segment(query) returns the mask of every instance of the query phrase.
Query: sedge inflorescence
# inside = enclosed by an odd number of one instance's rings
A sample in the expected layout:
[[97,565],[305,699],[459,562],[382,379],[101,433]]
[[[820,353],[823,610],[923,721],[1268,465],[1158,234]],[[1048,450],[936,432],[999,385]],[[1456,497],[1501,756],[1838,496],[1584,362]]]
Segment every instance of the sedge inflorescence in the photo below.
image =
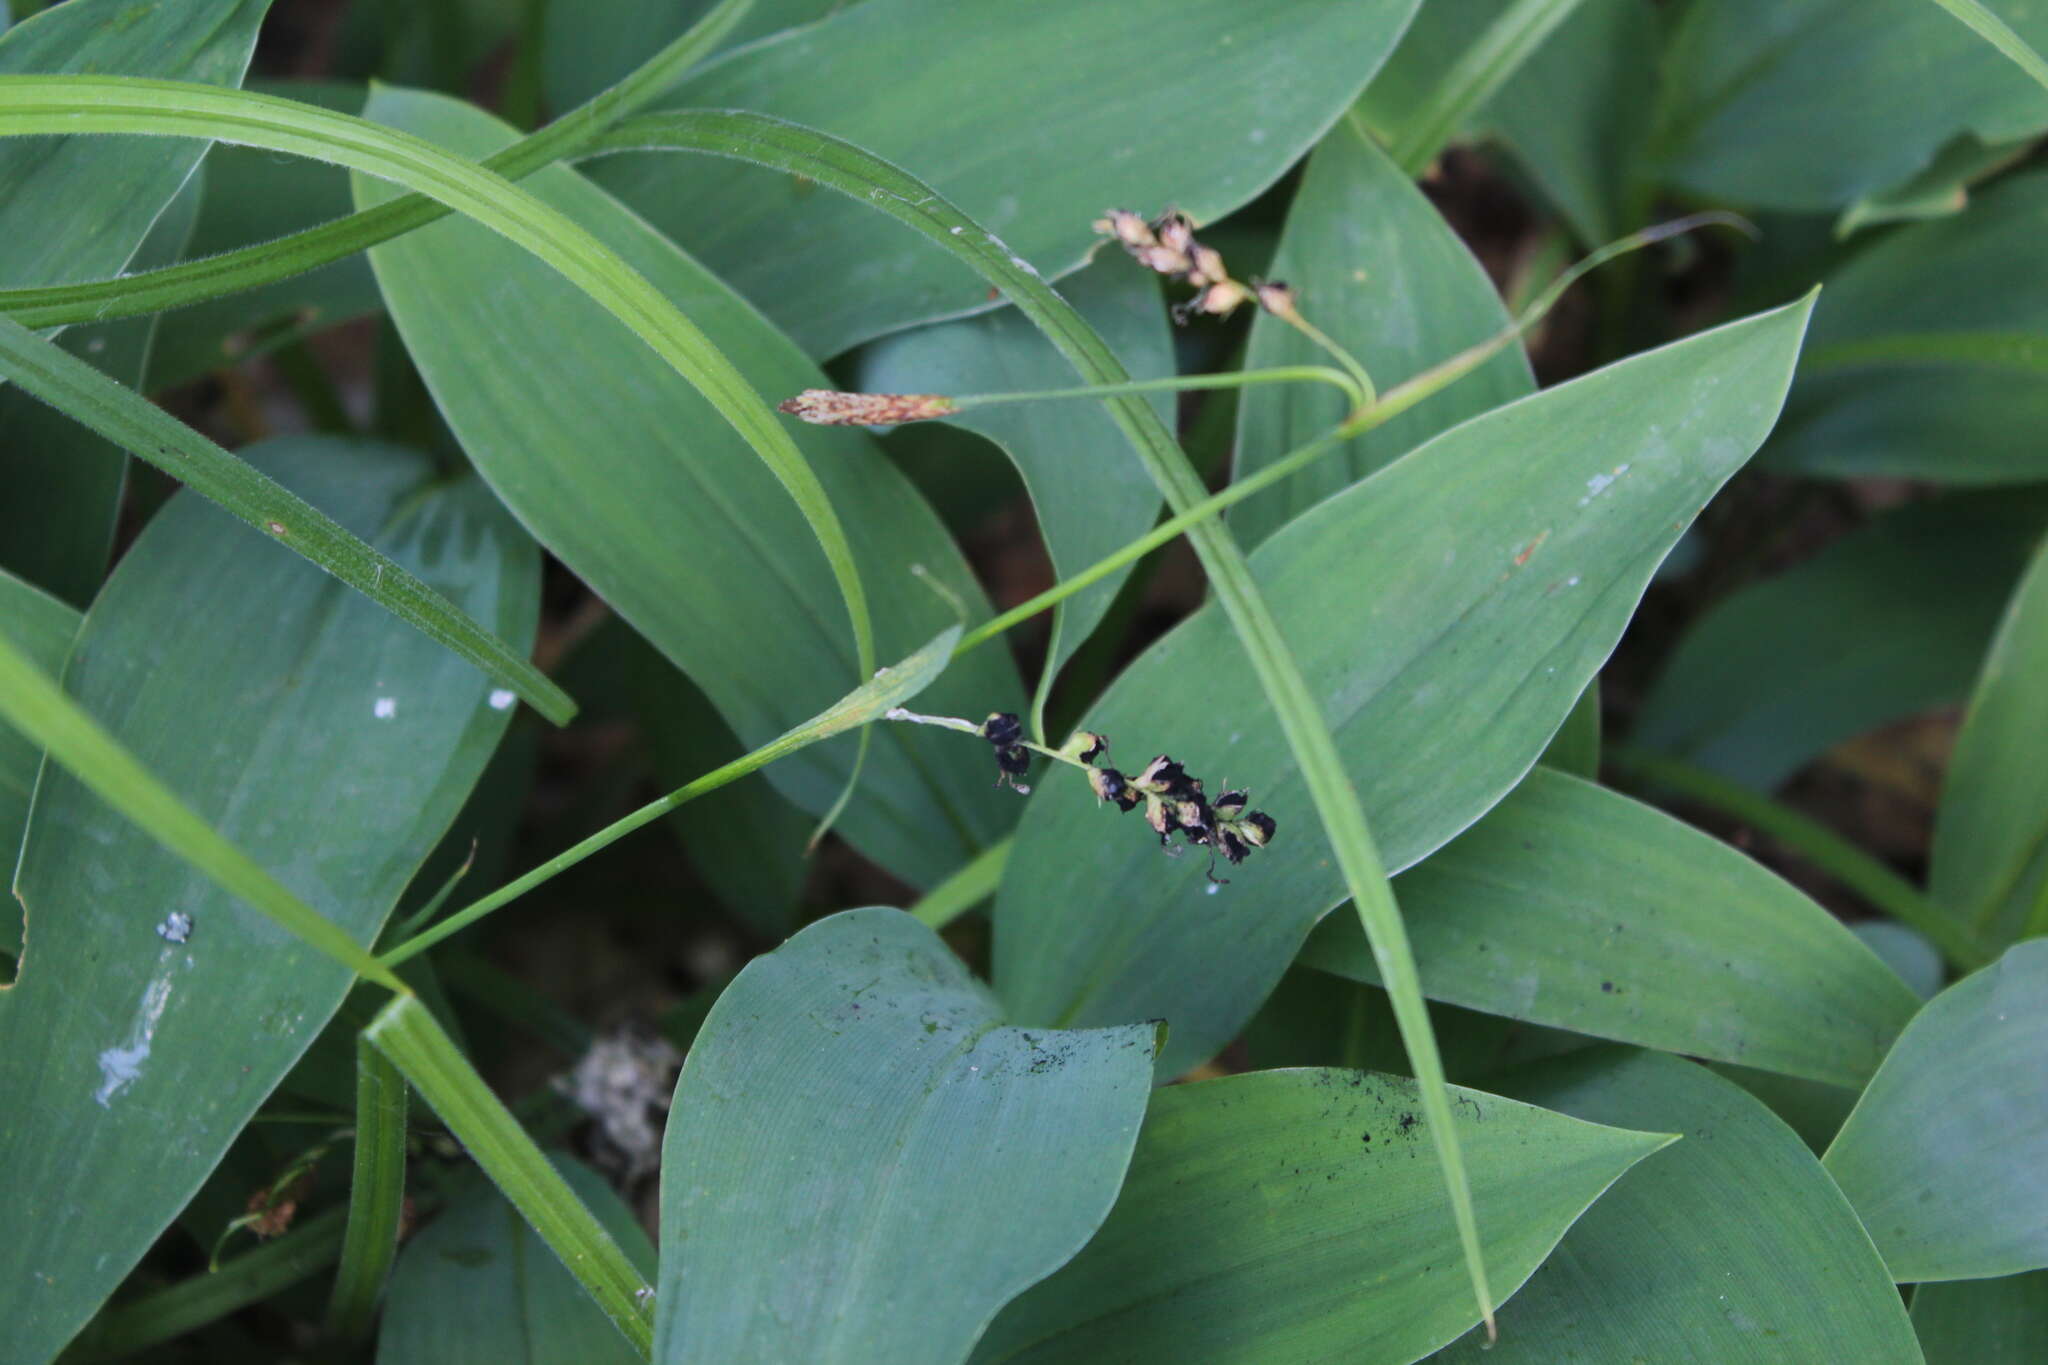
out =
[[[1210,878],[1214,882],[1213,857],[1220,854],[1232,866],[1243,862],[1253,850],[1267,846],[1276,834],[1277,822],[1266,812],[1248,809],[1249,793],[1239,789],[1227,789],[1211,800],[1206,796],[1202,780],[1187,773],[1182,763],[1165,754],[1157,755],[1137,773],[1128,776],[1106,762],[1110,746],[1105,736],[1082,730],[1049,756],[1083,769],[1097,799],[1126,813],[1143,805],[1146,823],[1156,832],[1163,848],[1172,849],[1171,838],[1177,831],[1188,845],[1208,848],[1212,855]],[[1030,756],[1019,717],[1012,713],[991,713],[978,731],[994,748],[999,771],[998,783],[1015,785],[1015,779],[1028,771]]]
[[1169,209],[1151,221],[1130,210],[1111,209],[1092,226],[1115,240],[1146,268],[1189,284],[1197,291],[1193,298],[1173,308],[1175,320],[1184,322],[1191,312],[1225,316],[1254,297],[1268,311],[1284,317],[1295,312],[1295,294],[1286,284],[1278,281],[1246,284],[1231,277],[1218,251],[1196,240],[1192,222],[1179,210]]

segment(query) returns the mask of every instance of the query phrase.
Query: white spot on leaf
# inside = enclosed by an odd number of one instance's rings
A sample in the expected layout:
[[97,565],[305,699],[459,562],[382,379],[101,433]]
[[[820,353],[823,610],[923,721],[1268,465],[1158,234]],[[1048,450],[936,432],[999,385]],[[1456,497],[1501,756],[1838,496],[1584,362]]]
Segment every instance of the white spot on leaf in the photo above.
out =
[[515,695],[510,689],[498,688],[492,690],[488,699],[488,703],[492,709],[501,711],[510,707],[516,699]]
[[93,1098],[102,1108],[110,1107],[110,1100],[141,1077],[142,1066],[149,1056],[154,1034],[167,1005],[171,989],[170,977],[162,976],[152,980],[144,991],[141,1003],[125,1044],[101,1052],[97,1060],[104,1080]]
[[373,704],[373,715],[378,719],[391,719],[395,714],[397,703],[396,699],[392,697],[378,697]]

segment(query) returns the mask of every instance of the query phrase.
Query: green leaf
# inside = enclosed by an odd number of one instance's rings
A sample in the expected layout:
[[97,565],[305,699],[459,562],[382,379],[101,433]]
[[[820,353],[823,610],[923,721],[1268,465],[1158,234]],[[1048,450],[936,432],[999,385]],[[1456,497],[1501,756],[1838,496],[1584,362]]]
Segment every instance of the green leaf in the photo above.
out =
[[1654,1361],[1853,1361],[1861,1365],[1914,1365],[1919,1357],[1903,1307],[1855,1216],[1816,1159],[1789,1129],[1741,1090],[1690,1063],[1652,1054],[1605,1048],[1571,1055],[1497,1080],[1518,1098],[1596,1123],[1680,1130],[1684,1140],[1633,1168],[1574,1225],[1542,1268],[1502,1310],[1500,1343],[1489,1352],[1469,1338],[1439,1358],[1447,1364]]
[[1953,15],[2020,68],[2039,86],[2048,89],[2048,62],[1988,6],[1977,0],[1935,0]]
[[[575,288],[479,226],[451,220],[372,251],[386,301],[445,416],[486,479],[536,536],[701,687],[746,746],[758,746],[824,708],[866,673],[838,615],[836,578],[796,506],[744,442],[720,423],[707,400]],[[795,432],[829,502],[843,514],[859,576],[873,585],[876,634],[886,658],[908,653],[951,620],[951,607],[910,573],[918,563],[969,603],[981,601],[970,571],[936,519],[863,432],[802,427]],[[895,726],[875,740],[859,794],[839,828],[868,855],[913,883],[936,879],[998,835],[1015,810],[991,785],[985,757],[964,755],[957,739]],[[789,394],[826,382],[792,346],[700,267],[571,170],[551,167],[530,177],[525,188],[595,234],[715,337],[745,380],[768,394]],[[511,132],[484,113],[441,96],[380,88],[370,113],[477,154],[510,140]],[[815,747],[770,771],[768,779],[800,806],[822,813],[845,785],[858,741]],[[1019,709],[1013,671],[994,653],[950,671],[930,700],[957,715]],[[515,317],[520,345],[499,344]],[[385,191],[362,181],[365,203]]]
[[[13,571],[83,609],[106,576],[126,481],[128,455],[117,445],[11,384],[0,389],[0,429],[9,435],[0,452],[0,481],[16,494],[0,504],[0,566]],[[159,319],[139,318],[84,324],[67,329],[56,341],[61,348],[127,387],[141,389],[146,365],[154,351]],[[160,216],[130,263],[142,269],[175,258],[183,250],[204,186],[204,170],[196,171]]]
[[1834,227],[1837,239],[1845,239],[1868,227],[1952,216],[1969,206],[1971,186],[2022,160],[2032,148],[2033,138],[1990,145],[1966,134],[1951,141],[1922,171],[1889,189],[1860,198],[1845,209]]
[[[202,1181],[238,1130],[341,1003],[350,974],[227,895],[52,765],[39,788],[17,883],[30,927],[18,984],[0,1000],[0,1157],[25,1223],[0,1251],[0,1289],[19,1359],[44,1360],[77,1330]],[[279,874],[354,943],[367,943],[479,774],[510,713],[489,703],[490,684],[455,657],[300,560],[244,532],[213,505],[186,493],[156,516],[102,591],[72,650],[66,688],[220,833]],[[534,549],[473,480],[437,486],[425,461],[387,447],[296,437],[252,452],[302,493],[319,499],[510,639],[530,639],[537,613],[538,567]]]
[[[214,369],[251,359],[299,337],[378,310],[381,305],[367,260],[357,255],[278,280],[168,312],[161,317],[151,355],[147,390],[154,391],[187,383]],[[185,260],[196,261],[259,243],[272,243],[348,215],[352,208],[347,173],[327,164],[229,144],[215,144],[203,164],[204,190]],[[367,91],[352,82],[249,81],[249,88],[352,115],[361,111]]]
[[[6,637],[39,669],[50,675],[60,674],[81,620],[78,612],[33,585],[0,570],[0,620],[4,620]],[[0,864],[7,866],[9,883],[27,823],[31,800],[43,756],[42,744],[0,721]],[[21,922],[17,905],[11,896],[0,902],[0,952],[18,957],[21,945]]]
[[[1953,136],[1967,131],[1991,142],[2012,140],[2048,127],[2048,95],[2009,59],[1930,0],[1722,0],[1686,9],[1664,58],[1666,125],[1660,140],[1667,174],[1693,193],[1771,208],[1825,212],[1896,184],[1923,168]],[[1992,7],[2036,45],[2048,32],[2048,14],[2022,0],[1996,0]]]
[[1597,675],[1589,684],[1540,757],[1540,763],[1591,781],[1598,781],[1601,758],[1602,734],[1602,708],[1600,683]]
[[1930,892],[1934,900],[1965,922],[1983,928],[1997,945],[2048,932],[2048,689],[2042,686],[2048,675],[2048,542],[2043,543],[2016,589],[1983,666],[1947,771],[1930,854]]
[[2015,1277],[1922,1285],[1913,1292],[1912,1320],[1928,1365],[2028,1365],[2038,1354],[2041,1341],[2048,1338],[2048,1270]]
[[2032,172],[2007,178],[1979,196],[1969,212],[1899,229],[1860,254],[1830,279],[1782,428],[1765,457],[1773,467],[1830,476],[1883,475],[1964,484],[2031,482],[2048,478],[2048,455],[2032,435],[2048,422],[2048,386],[2040,381],[2048,356],[2048,284],[2036,269],[2041,220],[2048,214],[2048,173]]
[[[1649,807],[1576,778],[1539,767],[1478,823],[1396,881],[1426,991],[1432,999],[1575,1032],[1852,1087],[1867,1081],[1918,1004],[1913,992],[1831,914],[1749,857]],[[1357,924],[1333,916],[1310,937],[1301,960],[1307,965],[1371,984],[1382,984]]]
[[478,669],[503,682],[551,720],[561,724],[574,714],[574,703],[515,650],[388,556],[381,553],[325,512],[137,394],[6,317],[0,315],[0,371],[26,391],[178,479],[266,537],[286,546]]
[[[1304,317],[1357,357],[1383,389],[1504,330],[1511,320],[1482,268],[1428,200],[1368,137],[1356,116],[1347,116],[1318,144],[1290,209],[1270,273],[1297,288]],[[1230,526],[1247,547],[1256,546],[1290,519],[1451,426],[1535,390],[1522,348],[1515,344],[1460,382],[1277,486],[1251,498],[1230,514]],[[1264,468],[1337,425],[1347,414],[1345,397],[1327,386],[1291,385],[1249,389],[1239,401],[1236,472],[1239,478]],[[1327,353],[1280,320],[1262,311],[1253,321],[1245,368],[1318,363]]]
[[1902,1034],[1825,1157],[1827,1167],[1855,1207],[1897,1281],[1903,1282],[1996,1277],[2048,1267],[2048,1090],[2040,1082],[2048,1067],[2048,940],[2014,946],[2000,960],[1950,987],[1926,1005]]
[[356,1098],[347,1228],[328,1313],[330,1331],[345,1342],[367,1336],[398,1249],[404,1215],[408,1093],[404,1076],[361,1035],[356,1036]]
[[1469,116],[1514,75],[1572,13],[1581,0],[1508,0],[1494,19],[1479,31],[1466,30],[1460,53],[1423,101],[1406,113],[1390,140],[1389,152],[1394,162],[1410,177],[1425,171]]
[[[991,23],[986,12],[948,0],[869,0],[821,24],[725,57],[661,102],[665,108],[746,109],[818,128],[871,151],[928,182],[1052,280],[1080,268],[1099,243],[1090,222],[1111,205],[1153,212],[1172,202],[1201,223],[1219,218],[1268,187],[1325,131],[1372,75],[1415,9],[1415,0],[1277,0],[1250,10],[1233,0],[1039,0],[1024,22]],[[603,166],[595,177],[745,295],[813,355],[830,356],[859,341],[918,322],[986,308],[985,285],[860,208],[740,166],[701,165],[678,178],[666,158],[636,158]],[[1308,60],[1309,54],[1339,52],[1344,60]]]
[[[1471,420],[1292,522],[1254,554],[1252,564],[1323,708],[1391,868],[1411,865],[1472,823],[1523,777],[1611,649],[1651,574],[1682,528],[1768,431],[1799,343],[1806,307],[1799,304],[1663,348]],[[1301,780],[1252,678],[1222,664],[1232,657],[1226,623],[1210,608],[1176,629],[1128,668],[1084,723],[1109,737],[1128,766],[1164,750],[1207,780],[1252,788],[1254,804],[1279,819],[1279,838],[1211,890],[1199,856],[1168,863],[1145,828],[1097,804],[1077,783],[1046,782],[1029,803],[996,909],[995,982],[1020,1017],[1069,1025],[1165,1016],[1174,1028],[1161,1068],[1169,1076],[1214,1054],[1258,1006],[1317,919],[1347,894],[1312,824]]]
[[[1114,420],[1097,401],[1030,402],[971,410],[945,420],[983,436],[1003,450],[1024,480],[1057,580],[1075,574],[1147,531],[1156,517],[1161,495],[1128,451]],[[859,352],[859,388],[872,392],[933,392],[956,395],[1070,387],[1073,368],[1018,309],[1007,308],[980,316],[906,331],[883,339]],[[1062,291],[1137,380],[1164,377],[1174,372],[1173,346],[1156,281],[1118,254],[1065,280]],[[1064,602],[1046,668],[1057,671],[1099,623],[1127,574],[1117,572]],[[1149,395],[1150,405],[1164,422],[1173,416],[1172,394]]]
[[[206,141],[188,137],[169,144],[84,137],[0,142],[0,184],[8,188],[0,203],[0,286],[50,285],[114,275],[124,268],[206,151]],[[148,0],[75,0],[37,15],[0,36],[0,74],[70,72],[116,73],[239,86],[270,0],[190,0],[168,5]]]
[[[395,1268],[378,1340],[377,1365],[502,1365],[506,1362],[576,1362],[580,1365],[631,1365],[644,1359],[615,1329],[514,1208],[489,1184],[478,1180],[404,1247]],[[653,1276],[655,1251],[632,1213],[600,1176],[575,1162],[559,1157],[555,1163],[563,1178],[644,1275]]]
[[[1082,1255],[998,1316],[975,1361],[1210,1361],[1329,1360],[1405,1363],[1434,1350],[1474,1324],[1471,1300],[1455,1276],[1430,1274],[1458,1257],[1448,1207],[1432,1166],[1413,1081],[1369,1072],[1288,1069],[1243,1075],[1157,1091],[1114,1212]],[[1666,1135],[1602,1127],[1476,1091],[1453,1089],[1456,1117],[1495,1279],[1510,1292],[1537,1268],[1566,1229],[1629,1167],[1674,1140]]]
[[1644,748],[1677,756],[1759,789],[1771,789],[1834,745],[1886,723],[1964,698],[2028,551],[2048,524],[2048,497],[1984,493],[1923,501],[1883,515],[1775,577],[1739,589],[1694,619],[1644,700],[1630,738]]
[[1074,1032],[1001,1027],[999,1006],[933,932],[897,910],[865,909],[835,914],[751,963],[722,994],[694,1043],[677,1087],[664,1142],[656,1359],[664,1362],[758,1360],[960,1361],[999,1307],[1075,1255],[1109,1212],[1144,1115],[1156,1037],[1152,1025]]

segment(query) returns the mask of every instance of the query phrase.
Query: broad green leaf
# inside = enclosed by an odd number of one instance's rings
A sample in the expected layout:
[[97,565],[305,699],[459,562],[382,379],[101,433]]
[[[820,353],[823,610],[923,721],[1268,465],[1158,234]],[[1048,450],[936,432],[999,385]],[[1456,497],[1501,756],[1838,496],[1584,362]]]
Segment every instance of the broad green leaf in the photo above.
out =
[[2044,542],[2018,585],[1985,661],[1947,771],[1930,856],[1930,893],[1936,901],[1970,925],[1986,927],[1993,942],[2003,944],[2021,936],[2048,933],[2048,686],[2048,542]]
[[[1396,882],[1425,988],[1432,999],[1584,1034],[1848,1086],[1865,1083],[1918,1005],[1913,992],[1832,915],[1749,857],[1650,807],[1577,778],[1539,767],[1479,822]],[[1373,984],[1382,984],[1357,924],[1339,915],[1321,925],[1303,950],[1304,964]]]
[[1694,619],[1646,697],[1630,734],[1633,744],[1693,762],[1759,789],[1771,789],[1832,746],[1886,723],[1964,698],[2029,550],[2048,525],[2048,497],[1986,493],[1925,501],[1883,515],[1779,575],[1740,589]]
[[1570,1229],[1551,1256],[1500,1314],[1500,1343],[1489,1353],[1470,1337],[1438,1359],[1468,1365],[1573,1361],[1855,1362],[1859,1365],[1917,1365],[1919,1356],[1903,1306],[1854,1214],[1817,1160],[1787,1127],[1735,1086],[1677,1058],[1604,1047],[1494,1079],[1516,1097],[1595,1123],[1678,1130],[1684,1139],[1632,1169]]
[[[573,4],[549,4],[542,19],[542,82],[548,107],[559,112],[594,97],[636,69],[651,51],[674,39],[711,8],[710,0],[611,0],[600,10]],[[754,0],[746,14],[721,42],[721,48],[737,47],[782,30],[821,20],[862,0]]]
[[[33,585],[0,570],[0,615],[7,637],[47,674],[60,674],[81,620],[77,611]],[[0,721],[0,862],[11,885],[43,752],[41,745]],[[0,906],[0,950],[11,956],[19,955],[21,939],[19,908],[11,895]]]
[[[1663,61],[1665,125],[1660,138],[1667,176],[1694,193],[1772,208],[1825,212],[1898,183],[1924,167],[1953,136],[1969,131],[1986,141],[2007,141],[2048,128],[2048,95],[2025,72],[1932,0],[1721,0],[1687,7]],[[2026,0],[1991,0],[1990,8],[2037,48],[2048,35],[2048,12]]]
[[[290,340],[378,310],[380,302],[366,257],[356,255],[285,279],[163,314],[150,359],[148,388],[152,391],[189,382],[216,368],[246,361]],[[185,260],[197,260],[258,243],[271,242],[347,215],[352,209],[347,173],[324,163],[226,144],[215,144],[204,162],[205,190]],[[367,92],[358,84],[252,80],[247,88],[351,114],[360,112]]]
[[1002,1027],[999,1005],[933,932],[898,910],[848,910],[815,924],[741,971],[705,1020],[678,1083],[664,1142],[661,1261],[655,1358],[661,1362],[822,1361],[954,1362],[963,1358],[999,1307],[1076,1254],[1111,1209],[1146,1107],[1156,1035],[1153,1025],[1073,1032]]
[[[77,1330],[197,1187],[250,1114],[325,1024],[349,986],[348,972],[219,891],[52,766],[39,787],[17,885],[28,917],[28,946],[17,985],[0,1000],[0,1155],[24,1223],[0,1252],[0,1290],[20,1360],[45,1360]],[[190,805],[359,942],[368,942],[480,772],[510,713],[470,666],[290,553],[242,531],[213,505],[187,492],[171,501],[128,552],[89,613],[70,657],[66,687]],[[474,481],[438,482],[428,462],[385,446],[296,437],[251,452],[255,459],[368,535],[509,639],[530,640],[537,612],[539,566],[532,546]]]
[[2008,1278],[1920,1285],[1913,1293],[1911,1317],[1928,1365],[2031,1365],[2048,1335],[2048,1270]]
[[[1292,522],[1253,555],[1252,566],[1331,726],[1390,868],[1411,865],[1475,821],[1526,773],[1611,649],[1652,572],[1685,524],[1760,442],[1775,415],[1804,324],[1805,305],[1794,305],[1646,354],[1468,421]],[[1254,804],[1279,820],[1279,838],[1217,885],[1206,883],[1200,854],[1169,863],[1146,827],[1096,803],[1080,782],[1055,773],[1031,798],[996,908],[995,982],[1020,1018],[1077,1025],[1166,1017],[1173,1029],[1161,1068],[1171,1075],[1214,1054],[1258,1005],[1317,919],[1346,894],[1309,815],[1309,799],[1255,681],[1236,668],[1228,627],[1213,608],[1183,624],[1131,665],[1083,723],[1109,737],[1127,769],[1163,750],[1211,784],[1250,787]]]
[[[8,434],[0,449],[0,480],[11,492],[0,504],[0,564],[83,609],[89,603],[106,575],[126,480],[127,454],[121,447],[11,384],[0,389],[0,430]],[[153,318],[130,318],[70,327],[56,341],[61,348],[129,388],[140,388],[160,322]],[[157,220],[130,263],[136,269],[162,264],[182,254],[206,180],[203,169],[194,172]]]
[[[1251,10],[1233,0],[1044,0],[1006,22],[953,0],[868,0],[815,27],[726,56],[662,101],[664,108],[745,109],[821,129],[875,153],[927,181],[1051,280],[1078,269],[1100,242],[1090,223],[1111,205],[1151,212],[1173,203],[1202,223],[1221,217],[1268,187],[1326,130],[1371,76],[1412,14],[1416,0],[1276,0]],[[986,308],[986,285],[873,214],[792,178],[777,181],[745,167],[702,163],[680,176],[666,157],[611,160],[592,174],[751,300],[813,356],[827,356],[904,325]]]
[[[1114,420],[1099,402],[1063,400],[974,409],[945,420],[990,439],[1011,459],[1026,484],[1057,580],[1069,577],[1143,534],[1156,519],[1161,497],[1141,465],[1131,458]],[[980,316],[906,331],[880,340],[859,352],[859,388],[868,392],[988,393],[1073,387],[1073,368],[1017,309],[1008,308]],[[1063,281],[1063,293],[1105,340],[1134,379],[1162,378],[1174,372],[1173,346],[1156,280],[1119,253]],[[1060,668],[1098,624],[1126,575],[1118,572],[1063,603],[1050,669]],[[1157,394],[1150,403],[1163,422],[1172,419],[1173,395]]]
[[1927,1004],[1903,1033],[1826,1155],[1826,1165],[1849,1198],[1898,1282],[1986,1278],[2048,1267],[2048,1086],[2048,940],[2016,945],[1996,962],[1952,986]]
[[[1270,273],[1298,290],[1302,315],[1358,358],[1382,390],[1501,332],[1511,321],[1481,266],[1425,197],[1370,139],[1355,116],[1347,116],[1318,144],[1290,209]],[[1230,526],[1247,547],[1256,546],[1293,517],[1454,424],[1535,390],[1526,359],[1518,343],[1451,387],[1232,511]],[[1258,471],[1333,428],[1347,416],[1345,396],[1324,384],[1251,388],[1240,397],[1236,470],[1239,477]],[[1263,311],[1252,323],[1245,368],[1327,363],[1327,354],[1296,330]]]
[[[386,302],[450,425],[495,491],[541,540],[701,687],[746,746],[758,746],[823,709],[860,676],[833,576],[796,506],[775,477],[689,383],[580,292],[529,256],[474,224],[450,219],[372,251]],[[982,601],[966,565],[934,516],[862,432],[797,426],[793,433],[844,524],[872,600],[881,657],[904,655],[950,621],[951,607],[910,572],[919,563],[969,603]],[[957,737],[892,726],[876,738],[859,793],[838,828],[867,854],[912,882],[935,880],[994,838],[1015,812],[992,786],[985,754],[965,753]],[[557,166],[531,175],[524,187],[594,233],[699,324],[762,394],[791,394],[826,381],[789,343],[695,263],[574,172]],[[478,156],[511,140],[511,131],[482,112],[437,95],[380,88],[370,114]],[[975,716],[1020,708],[1014,674],[997,651],[952,669],[927,700],[934,709]],[[857,741],[816,746],[769,770],[769,780],[806,810],[827,810],[848,778]],[[388,192],[379,182],[358,181],[359,201],[373,203]]]
[[1405,111],[1388,142],[1392,160],[1410,176],[1425,172],[1469,117],[1522,68],[1576,9],[1581,0],[1506,0],[1487,25],[1465,31],[1460,51],[1423,99]]
[[[503,1195],[479,1179],[406,1244],[394,1269],[377,1344],[377,1365],[503,1365],[513,1362],[631,1365],[641,1359]],[[600,1176],[572,1160],[556,1160],[563,1177],[645,1275],[652,1277],[656,1253],[636,1218]]]
[[[203,138],[160,142],[87,136],[0,142],[0,285],[49,285],[107,277],[122,271],[208,148]],[[42,12],[0,36],[0,74],[92,72],[239,85],[269,0],[186,0],[172,5],[150,0],[73,0]]]
[[1831,276],[1783,423],[1765,457],[1774,467],[1827,476],[1885,475],[1966,484],[2029,482],[2048,478],[2048,456],[2034,434],[2048,423],[2048,284],[2036,268],[2042,223],[2048,220],[2048,173],[2014,175],[1980,195],[1968,213],[1910,226],[1888,235]]
[[[1160,1090],[1154,1097],[1116,1209],[1081,1256],[1000,1314],[974,1358],[978,1362],[1204,1361],[1338,1360],[1389,1363],[1414,1361],[1475,1323],[1470,1297],[1454,1275],[1429,1273],[1456,1263],[1457,1245],[1411,1080],[1368,1072],[1283,1069]],[[1562,1234],[1624,1171],[1673,1140],[1668,1135],[1603,1127],[1476,1091],[1454,1089],[1455,1114],[1495,1282],[1510,1294],[1543,1260]]]
[[1602,740],[1602,708],[1600,684],[1597,675],[1589,684],[1540,757],[1540,763],[1591,781],[1598,781]]

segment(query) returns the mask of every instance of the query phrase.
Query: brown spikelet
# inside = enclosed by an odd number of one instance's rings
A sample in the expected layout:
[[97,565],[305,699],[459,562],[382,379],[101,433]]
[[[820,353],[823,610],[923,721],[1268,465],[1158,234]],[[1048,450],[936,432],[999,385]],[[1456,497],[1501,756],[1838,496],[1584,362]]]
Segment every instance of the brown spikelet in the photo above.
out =
[[779,404],[779,410],[808,423],[822,425],[894,425],[942,417],[956,411],[953,401],[944,395],[926,394],[868,394],[808,389]]

